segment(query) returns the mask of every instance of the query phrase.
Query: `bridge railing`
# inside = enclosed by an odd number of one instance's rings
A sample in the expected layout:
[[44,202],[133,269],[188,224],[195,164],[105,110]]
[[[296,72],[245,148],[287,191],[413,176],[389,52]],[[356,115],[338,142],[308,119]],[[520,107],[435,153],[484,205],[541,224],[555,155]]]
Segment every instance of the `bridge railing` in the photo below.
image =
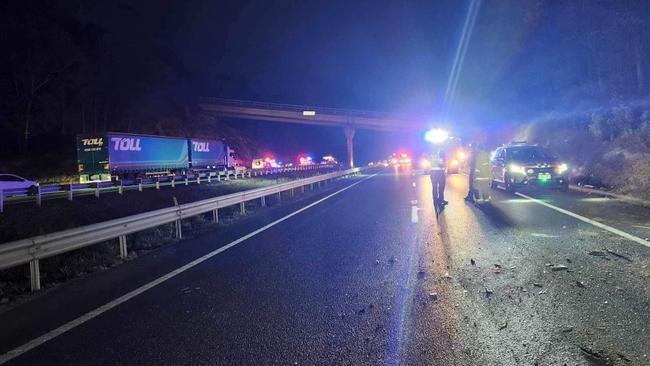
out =
[[200,103],[205,104],[214,104],[256,108],[282,110],[289,110],[302,113],[304,111],[316,111],[316,113],[340,115],[356,116],[374,118],[383,118],[388,116],[388,113],[366,111],[360,110],[322,107],[305,105],[299,105],[261,102],[256,101],[240,100],[227,99],[208,97],[200,97]]
[[30,267],[31,290],[35,291],[41,289],[39,260],[114,239],[118,238],[120,253],[121,258],[127,257],[127,235],[140,231],[175,222],[175,234],[178,239],[182,238],[181,220],[194,216],[212,212],[212,218],[214,222],[218,222],[218,209],[239,204],[241,213],[245,214],[245,202],[260,198],[265,203],[265,197],[287,191],[295,189],[324,182],[334,179],[359,174],[360,168],[346,170],[324,174],[270,186],[216,197],[199,201],[161,209],[71,229],[38,236],[11,242],[0,244],[0,270],[28,263]]

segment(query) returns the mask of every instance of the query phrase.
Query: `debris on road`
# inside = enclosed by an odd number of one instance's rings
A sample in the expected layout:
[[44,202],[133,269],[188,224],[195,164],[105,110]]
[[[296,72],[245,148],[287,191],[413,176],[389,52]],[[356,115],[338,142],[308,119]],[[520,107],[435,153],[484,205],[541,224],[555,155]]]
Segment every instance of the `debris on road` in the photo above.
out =
[[388,262],[391,264],[394,264],[397,260],[393,255],[389,260]]
[[564,327],[566,328],[562,329],[562,333],[568,333],[573,331],[575,329],[572,327]]
[[541,287],[539,288],[543,287],[543,285],[539,283],[533,283],[533,286],[537,287]]
[[607,253],[603,251],[598,250],[594,250],[592,251],[591,251],[587,254],[594,256],[606,257],[607,255]]
[[474,266],[476,264],[474,259],[472,257],[470,260],[471,265]]
[[584,282],[580,281],[576,281],[576,285],[581,288],[585,288],[585,286]]
[[499,327],[499,331],[504,329],[507,328],[508,324],[507,320],[504,324]]
[[375,259],[375,265],[379,265],[380,263],[381,262],[377,259],[376,261]]
[[633,260],[629,257],[625,255],[619,253],[613,250],[607,249],[605,249],[607,253],[609,253],[617,257],[625,260],[629,262],[633,262]]
[[486,287],[484,292],[486,296],[486,298],[488,298],[494,293],[493,290],[489,289]]
[[365,308],[363,308],[358,311],[358,315],[363,315],[365,312],[366,311]]
[[420,279],[424,279],[426,275],[426,272],[422,270],[419,270],[417,273],[417,278]]
[[429,295],[430,299],[434,301],[437,301],[438,299],[438,294],[435,292],[431,292]]
[[500,264],[496,264],[495,262],[494,267],[496,268],[500,268],[498,269],[502,268],[502,265]]
[[594,350],[590,347],[586,347],[580,346],[579,347],[583,353],[588,359],[594,361],[601,362],[610,361],[606,359],[602,353]]
[[633,361],[621,353],[618,353],[617,351],[617,356],[623,360],[623,361],[627,362],[631,362]]
[[450,272],[445,272],[445,275],[444,273],[443,278],[447,279],[451,279],[451,277],[449,273]]
[[553,271],[559,271],[568,270],[569,268],[567,266],[563,265],[555,265],[551,267],[552,272]]

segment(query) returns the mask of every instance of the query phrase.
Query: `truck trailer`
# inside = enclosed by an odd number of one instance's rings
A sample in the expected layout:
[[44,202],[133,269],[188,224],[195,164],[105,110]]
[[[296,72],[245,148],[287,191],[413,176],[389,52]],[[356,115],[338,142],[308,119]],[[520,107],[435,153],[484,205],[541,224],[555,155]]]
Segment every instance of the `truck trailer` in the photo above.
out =
[[205,139],[169,137],[109,132],[105,134],[95,135],[80,135],[77,139],[78,170],[80,182],[107,181],[129,177],[157,176],[170,175],[184,175],[189,172],[230,169],[235,167],[234,151],[221,141]]

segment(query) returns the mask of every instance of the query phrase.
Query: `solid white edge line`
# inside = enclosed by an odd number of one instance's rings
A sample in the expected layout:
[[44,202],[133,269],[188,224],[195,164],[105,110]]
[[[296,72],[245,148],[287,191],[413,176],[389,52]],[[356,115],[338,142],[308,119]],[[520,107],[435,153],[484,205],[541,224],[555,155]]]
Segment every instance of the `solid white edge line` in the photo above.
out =
[[629,240],[636,242],[647,247],[650,247],[650,242],[639,237],[635,236],[623,231],[618,229],[588,218],[550,204],[535,198],[526,195],[518,192],[514,193],[523,198],[527,199],[551,209],[564,214],[572,217],[584,222],[605,230]]
[[314,202],[293,212],[233,241],[174,270],[91,311],[48,332],[0,356],[0,365],[5,363],[74,328],[127,301],[160,284],[201,263],[227,250],[276,225],[320,203],[377,175],[373,174],[359,181],[349,185]]

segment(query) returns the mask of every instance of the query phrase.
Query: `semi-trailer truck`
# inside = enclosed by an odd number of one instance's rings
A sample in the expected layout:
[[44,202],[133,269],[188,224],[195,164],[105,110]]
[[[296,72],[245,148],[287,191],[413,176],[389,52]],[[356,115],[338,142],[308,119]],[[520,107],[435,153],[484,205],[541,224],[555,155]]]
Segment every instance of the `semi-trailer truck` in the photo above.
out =
[[105,134],[93,135],[79,135],[77,139],[77,151],[79,176],[80,182],[107,181],[129,177],[155,176],[183,174],[199,171],[235,169],[236,163],[234,151],[221,141],[206,139],[169,137],[109,132]]

